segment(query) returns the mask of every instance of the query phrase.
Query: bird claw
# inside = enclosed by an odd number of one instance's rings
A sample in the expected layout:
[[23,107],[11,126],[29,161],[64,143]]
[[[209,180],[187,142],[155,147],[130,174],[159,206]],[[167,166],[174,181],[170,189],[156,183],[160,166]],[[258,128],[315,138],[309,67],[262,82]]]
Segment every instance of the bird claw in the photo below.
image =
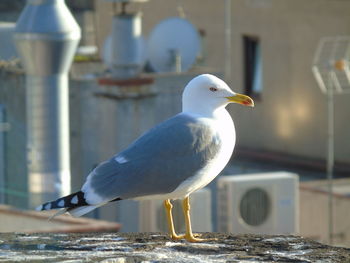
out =
[[172,240],[177,241],[185,238],[185,235],[181,235],[171,234],[170,237]]
[[215,238],[205,238],[207,239],[202,238],[198,238],[195,236],[201,236],[199,235],[195,235],[193,236],[189,236],[184,238],[189,242],[195,243],[198,242],[203,242],[216,241],[219,239]]
[[202,242],[212,240],[210,239],[206,239],[198,238],[202,235],[200,234],[182,234],[180,235],[170,235],[170,238],[175,241],[177,241],[183,239],[187,240],[189,242]]
[[185,238],[188,242],[203,242],[207,240],[200,238],[197,238],[202,235],[199,234],[187,234],[186,233]]

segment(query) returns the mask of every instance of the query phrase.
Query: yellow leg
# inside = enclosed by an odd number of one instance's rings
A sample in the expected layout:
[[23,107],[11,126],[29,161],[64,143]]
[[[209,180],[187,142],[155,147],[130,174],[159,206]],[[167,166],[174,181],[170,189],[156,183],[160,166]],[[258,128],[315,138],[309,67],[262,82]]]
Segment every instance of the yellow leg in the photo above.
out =
[[186,230],[185,239],[190,242],[198,242],[205,241],[204,239],[196,238],[192,232],[190,217],[190,208],[189,197],[186,197],[183,201],[183,210],[185,218]]
[[171,239],[176,240],[178,240],[184,238],[184,235],[178,235],[176,234],[173,222],[172,211],[173,206],[170,201],[169,199],[168,199],[164,201],[164,206],[166,211],[167,219],[168,224],[169,232]]

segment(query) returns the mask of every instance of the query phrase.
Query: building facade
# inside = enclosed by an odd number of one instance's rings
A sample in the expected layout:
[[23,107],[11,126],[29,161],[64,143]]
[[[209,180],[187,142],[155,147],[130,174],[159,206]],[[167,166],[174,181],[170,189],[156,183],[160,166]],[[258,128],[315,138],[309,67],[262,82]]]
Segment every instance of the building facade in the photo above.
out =
[[[317,159],[325,159],[327,136],[327,117],[326,98],[321,92],[315,80],[311,70],[314,54],[321,38],[327,36],[339,36],[350,35],[349,1],[335,0],[231,0],[229,5],[224,1],[196,0],[186,1],[152,0],[143,4],[131,5],[129,9],[143,12],[143,32],[147,36],[153,27],[162,20],[170,16],[184,15],[199,29],[205,31],[205,43],[206,65],[224,73],[226,56],[225,47],[225,7],[231,6],[230,18],[231,52],[230,61],[232,69],[227,77],[233,90],[255,96],[256,106],[252,111],[233,106],[228,107],[236,121],[238,133],[238,146],[255,150],[270,151]],[[350,162],[350,140],[348,136],[350,129],[350,124],[347,120],[350,112],[350,95],[336,95],[335,100],[335,157],[337,161]],[[111,3],[96,1],[97,38],[100,47],[110,30],[111,21],[114,10]]]

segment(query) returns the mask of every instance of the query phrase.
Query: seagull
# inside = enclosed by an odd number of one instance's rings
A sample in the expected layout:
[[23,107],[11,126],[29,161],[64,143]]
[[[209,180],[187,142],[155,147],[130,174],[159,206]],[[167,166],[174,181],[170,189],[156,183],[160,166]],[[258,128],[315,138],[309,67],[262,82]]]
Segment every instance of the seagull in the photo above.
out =
[[[189,197],[191,193],[206,186],[221,172],[228,162],[235,146],[236,136],[234,124],[230,115],[225,108],[230,102],[253,107],[254,103],[250,97],[233,92],[224,81],[211,74],[202,74],[192,79],[185,87],[182,97],[182,112],[164,121],[143,134],[125,149],[108,160],[99,164],[88,176],[80,191],[44,204],[36,209],[41,210],[61,209],[55,216],[67,212],[74,216],[81,216],[107,203],[129,199],[140,200],[158,199],[163,200],[166,213],[170,239],[175,240],[184,239],[190,242],[199,242],[204,240],[193,234],[191,226]],[[185,234],[178,235],[174,228],[172,213],[173,206],[171,200],[182,199],[182,205],[186,228]]]

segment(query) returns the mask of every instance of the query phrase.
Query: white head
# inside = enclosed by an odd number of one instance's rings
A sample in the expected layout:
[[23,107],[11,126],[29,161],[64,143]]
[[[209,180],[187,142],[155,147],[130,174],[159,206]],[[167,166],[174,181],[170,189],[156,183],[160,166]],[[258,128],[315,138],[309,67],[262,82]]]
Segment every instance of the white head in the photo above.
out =
[[239,94],[232,91],[226,83],[222,80],[213,75],[208,74],[204,74],[196,77],[191,80],[186,86],[182,96],[183,112],[187,112],[196,113],[202,115],[212,115],[217,110],[225,107],[230,103],[236,103],[248,106],[254,106],[253,100],[249,97],[245,95]]

